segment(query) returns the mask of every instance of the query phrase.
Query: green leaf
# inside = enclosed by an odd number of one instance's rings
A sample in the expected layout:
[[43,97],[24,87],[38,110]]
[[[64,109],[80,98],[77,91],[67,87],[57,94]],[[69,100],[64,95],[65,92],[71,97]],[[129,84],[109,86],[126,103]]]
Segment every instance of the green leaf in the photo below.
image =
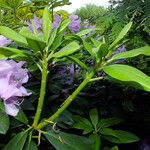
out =
[[[51,31],[50,38],[48,44],[48,48],[52,45],[57,35],[57,29],[55,29]],[[50,50],[51,52],[51,49]]]
[[0,54],[0,59],[4,59],[8,58],[8,57],[2,54]]
[[106,43],[102,43],[101,45],[100,43],[100,47],[99,45],[97,53],[99,57],[104,57],[108,54],[109,50],[108,49],[108,45]]
[[54,133],[53,131],[49,131],[49,133],[48,131],[46,135],[45,133],[45,135],[48,140],[56,149],[57,150],[91,150],[91,144],[87,138],[81,136],[65,133],[64,132]]
[[5,113],[4,105],[2,101],[0,101],[0,134],[6,134],[7,130],[8,132],[9,126],[10,124],[8,115]]
[[25,124],[28,124],[28,119],[24,112],[21,110],[19,110],[19,112],[17,116],[15,116],[15,119]]
[[115,41],[110,45],[109,49],[110,49],[114,48],[117,43],[121,40],[123,39],[123,38],[127,33],[130,29],[132,25],[132,22],[131,22],[127,24],[122,30]]
[[96,127],[98,123],[98,112],[96,108],[92,109],[91,109],[89,113],[91,121],[94,127],[96,128]]
[[20,32],[21,35],[25,37],[29,46],[29,48],[30,48],[34,51],[36,52],[41,51],[46,47],[46,44],[42,37],[37,35],[34,35],[30,32],[32,31],[27,30],[29,29],[25,27],[24,26]]
[[94,54],[92,49],[90,45],[91,44],[89,44],[85,41],[83,41],[83,45],[85,50],[94,58],[95,56],[95,54]]
[[84,30],[83,30],[77,33],[76,35],[80,36],[81,37],[95,30],[93,29],[86,29]]
[[21,132],[19,133],[12,138],[9,142],[4,148],[3,150],[14,150],[15,147],[15,150],[22,150],[24,146],[25,142],[27,138],[28,133],[26,132]]
[[110,149],[111,150],[118,150],[118,148],[119,147],[115,146]]
[[63,20],[60,25],[58,30],[58,34],[59,33],[65,32],[64,31],[70,22],[70,19],[66,18],[68,19]]
[[113,56],[110,61],[115,61],[116,60],[130,58],[135,57],[142,54],[143,55],[150,56],[150,46],[147,46],[143,47],[132,50],[120,53]]
[[113,143],[122,144],[127,143],[131,143],[139,141],[139,138],[135,135],[132,133],[126,131],[118,130],[114,130],[107,128],[103,128],[100,133],[104,136],[102,137],[109,141]]
[[92,143],[94,143],[92,149],[95,150],[100,150],[101,142],[100,135],[96,134],[93,134],[88,137],[91,139]]
[[88,69],[87,65],[82,62],[77,58],[72,56],[68,56],[69,60],[70,59],[76,63],[82,68],[88,70]]
[[58,58],[62,57],[67,56],[75,52],[80,49],[80,47],[78,43],[76,42],[72,42],[70,43],[64,47],[59,51],[53,54],[52,57]]
[[17,49],[8,47],[0,47],[0,53],[5,56],[8,57],[9,57],[16,54],[19,56],[24,57],[30,57],[34,55],[32,53],[28,51],[22,50]]
[[116,125],[124,121],[122,120],[124,119],[117,118],[115,117],[113,118],[101,119],[98,125],[100,129],[101,128],[104,128]]
[[42,24],[42,28],[44,36],[44,40],[46,41],[47,44],[49,37],[52,24],[51,20],[50,19],[50,15],[48,7],[45,7],[44,12],[43,10]]
[[53,43],[51,48],[50,51],[55,51],[62,43],[63,36],[64,35],[60,34],[58,35],[57,35],[54,41],[54,43]]
[[86,134],[92,132],[94,130],[92,125],[90,121],[88,119],[80,117],[81,116],[75,116],[75,118],[74,118],[76,122],[73,126],[75,128],[83,130],[83,134]]
[[0,26],[0,34],[8,38],[9,39],[14,41],[25,46],[28,46],[28,44],[25,38],[21,35],[13,30],[9,28],[4,26]]
[[118,80],[125,82],[130,82],[131,85],[135,87],[140,89],[144,89],[146,91],[150,91],[150,77],[144,74],[144,73],[137,69],[133,67],[127,65],[115,64],[113,65],[105,66],[103,69],[105,73],[106,73],[110,76]]
[[35,142],[33,141],[29,142],[29,140],[25,145],[23,149],[24,150],[38,150],[38,148]]

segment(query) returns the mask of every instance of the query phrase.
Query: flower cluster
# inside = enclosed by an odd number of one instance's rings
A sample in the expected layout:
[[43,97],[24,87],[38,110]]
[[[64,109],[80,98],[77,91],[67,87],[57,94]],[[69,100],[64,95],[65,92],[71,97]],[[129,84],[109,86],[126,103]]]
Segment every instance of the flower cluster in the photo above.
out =
[[56,29],[61,21],[62,21],[61,17],[57,14],[54,15],[54,20],[52,24],[52,29]]
[[71,31],[73,33],[77,33],[80,29],[80,20],[78,16],[73,14],[69,16],[70,22],[68,26],[68,27]]
[[28,82],[28,78],[29,78],[27,69],[22,68],[25,62],[21,61],[18,63],[12,60],[0,60],[0,98],[4,101],[5,109],[6,113],[12,116],[16,116],[18,114],[19,110],[19,106],[23,100],[23,96],[29,96],[31,93],[26,90],[23,86],[23,84]]
[[92,25],[94,26],[90,25],[89,20],[85,20],[84,23],[84,28],[87,29],[92,29],[96,28],[96,25]]
[[1,35],[0,36],[0,47],[3,47],[8,45],[11,44],[11,40],[9,40],[5,37]]
[[42,19],[39,20],[35,14],[34,17],[32,20],[28,21],[25,22],[26,25],[28,25],[29,30],[33,32],[33,25],[34,25],[38,33],[42,32],[41,31],[42,23]]

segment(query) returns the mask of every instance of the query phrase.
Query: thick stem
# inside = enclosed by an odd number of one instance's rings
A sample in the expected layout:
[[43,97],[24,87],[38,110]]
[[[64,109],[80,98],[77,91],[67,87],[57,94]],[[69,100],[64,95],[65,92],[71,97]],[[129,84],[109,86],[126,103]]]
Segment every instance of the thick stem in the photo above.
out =
[[58,110],[49,118],[39,124],[36,128],[38,130],[39,130],[49,124],[49,122],[53,121],[55,119],[61,115],[61,114],[69,105],[75,98],[79,93],[85,86],[90,80],[93,76],[94,76],[95,72],[93,69],[85,79],[78,87],[73,93],[72,95],[68,97]]
[[47,67],[48,69],[48,63],[46,59],[47,58],[43,58],[42,65],[43,69],[42,67],[42,78],[41,83],[40,94],[38,102],[37,110],[35,115],[33,125],[31,126],[36,127],[39,121],[41,114],[44,101],[46,86],[46,84],[48,72]]

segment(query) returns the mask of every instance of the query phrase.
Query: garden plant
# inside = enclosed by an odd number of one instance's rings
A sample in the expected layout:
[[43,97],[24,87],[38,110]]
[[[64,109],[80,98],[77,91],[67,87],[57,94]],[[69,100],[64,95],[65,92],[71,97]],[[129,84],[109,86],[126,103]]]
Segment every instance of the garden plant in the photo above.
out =
[[[146,45],[141,47],[130,50],[125,49],[126,38],[133,24],[132,22],[127,23],[115,39],[114,41],[109,41],[105,35],[96,36],[100,29],[93,25],[87,20],[82,24],[82,30],[80,30],[81,25],[81,21],[77,15],[73,14],[63,17],[50,11],[50,7],[47,6],[42,9],[41,17],[37,12],[33,12],[34,19],[28,20],[19,24],[19,28],[14,28],[14,25],[9,22],[9,25],[1,24],[0,29],[0,116],[0,134],[4,137],[9,137],[2,142],[3,138],[0,138],[0,148],[6,150],[29,150],[46,149],[69,150],[119,150],[117,145],[137,142],[141,139],[133,133],[112,127],[124,122],[123,118],[115,117],[105,118],[101,118],[97,109],[85,110],[90,115],[83,116],[72,112],[73,120],[72,124],[63,123],[70,114],[67,110],[73,101],[79,101],[78,98],[82,91],[98,82],[107,80],[117,84],[122,84],[126,86],[150,92],[150,77],[138,69],[133,66],[125,64],[126,60],[139,56],[150,56],[150,46]],[[75,85],[68,91],[62,86],[60,97],[55,94],[59,91],[53,91],[55,83],[59,82],[54,78],[53,80],[53,74],[63,76],[66,71],[54,72],[55,68],[59,67],[65,69],[68,65],[70,78],[64,78],[63,81],[69,80],[70,84]],[[37,109],[32,109],[33,105]],[[16,24],[18,18],[15,18]],[[52,99],[48,102],[46,101]]]

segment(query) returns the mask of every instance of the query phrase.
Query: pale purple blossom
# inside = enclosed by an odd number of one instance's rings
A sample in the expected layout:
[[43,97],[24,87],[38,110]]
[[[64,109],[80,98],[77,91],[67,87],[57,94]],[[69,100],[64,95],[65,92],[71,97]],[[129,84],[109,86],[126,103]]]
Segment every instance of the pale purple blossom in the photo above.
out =
[[[126,51],[125,45],[122,45],[122,46],[117,49],[117,50],[113,52],[112,56],[114,56],[115,55]],[[124,63],[125,59],[121,59],[115,62],[116,63]]]
[[22,68],[25,62],[22,62],[22,61],[18,63],[12,60],[0,60],[0,98],[4,101],[5,109],[6,113],[12,116],[16,116],[18,114],[19,110],[20,103],[23,101],[23,97],[25,96],[29,96],[31,93],[26,90],[23,86],[24,83],[27,83],[29,78],[27,69]]
[[61,21],[62,21],[61,17],[57,14],[54,15],[54,20],[52,24],[52,29],[56,29]]
[[33,32],[33,23],[38,33],[42,32],[41,31],[42,25],[42,19],[38,19],[36,15],[34,15],[34,18],[32,20],[28,21],[25,22],[26,25],[28,25],[28,29]]
[[2,35],[0,35],[0,47],[4,47],[9,45],[10,43],[11,45],[11,40],[9,40],[5,37]]
[[81,22],[78,16],[73,14],[72,14],[69,16],[70,22],[68,26],[68,28],[69,28],[71,32],[75,34],[76,33],[80,30],[80,22]]
[[85,20],[84,23],[84,28],[87,29],[92,29],[96,28],[96,25],[90,25],[89,20]]

